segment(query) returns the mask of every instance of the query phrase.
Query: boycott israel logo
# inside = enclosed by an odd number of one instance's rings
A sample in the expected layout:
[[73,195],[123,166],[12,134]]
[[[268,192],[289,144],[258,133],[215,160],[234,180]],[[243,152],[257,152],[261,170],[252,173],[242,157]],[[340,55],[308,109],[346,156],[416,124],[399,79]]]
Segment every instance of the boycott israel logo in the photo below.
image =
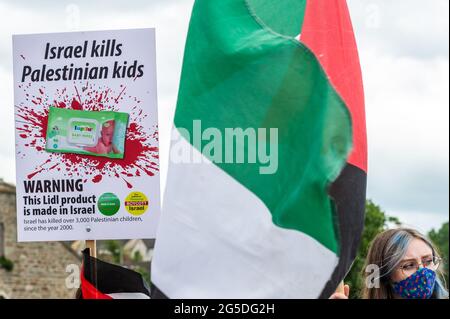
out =
[[127,212],[135,216],[139,216],[143,214],[147,211],[149,204],[148,199],[145,194],[144,194],[140,192],[132,192],[126,197],[125,202],[125,208]]

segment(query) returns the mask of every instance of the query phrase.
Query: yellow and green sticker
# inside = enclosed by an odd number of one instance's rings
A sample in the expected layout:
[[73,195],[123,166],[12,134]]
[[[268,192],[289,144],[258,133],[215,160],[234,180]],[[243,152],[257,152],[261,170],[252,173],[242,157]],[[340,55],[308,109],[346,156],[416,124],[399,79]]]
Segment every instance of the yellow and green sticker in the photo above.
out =
[[125,208],[127,212],[135,216],[139,216],[145,213],[149,207],[149,203],[148,199],[144,193],[140,192],[132,192],[126,197],[125,202]]

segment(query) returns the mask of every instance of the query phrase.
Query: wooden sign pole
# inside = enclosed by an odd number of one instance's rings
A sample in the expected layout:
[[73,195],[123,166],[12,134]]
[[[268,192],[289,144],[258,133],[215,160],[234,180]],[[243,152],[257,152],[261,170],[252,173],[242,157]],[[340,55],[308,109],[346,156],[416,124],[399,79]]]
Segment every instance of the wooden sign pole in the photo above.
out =
[[89,248],[90,250],[90,256],[96,258],[97,256],[96,240],[86,240],[85,244],[86,248]]

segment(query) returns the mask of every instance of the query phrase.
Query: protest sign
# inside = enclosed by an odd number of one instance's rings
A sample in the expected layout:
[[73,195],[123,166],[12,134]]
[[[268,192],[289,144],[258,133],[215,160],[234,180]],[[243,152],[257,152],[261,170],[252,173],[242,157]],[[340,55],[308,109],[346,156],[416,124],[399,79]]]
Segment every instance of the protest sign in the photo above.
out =
[[160,210],[158,123],[156,82],[155,29],[136,29],[131,30],[22,35],[13,35],[16,149],[17,208],[18,241],[54,241],[79,240],[154,238]]

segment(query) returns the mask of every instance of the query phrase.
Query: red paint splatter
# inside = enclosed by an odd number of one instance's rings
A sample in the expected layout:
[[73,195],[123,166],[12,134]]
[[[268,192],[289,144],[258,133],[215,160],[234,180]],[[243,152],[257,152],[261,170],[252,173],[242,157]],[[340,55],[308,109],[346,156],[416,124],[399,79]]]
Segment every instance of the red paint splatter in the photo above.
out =
[[124,91],[125,91],[126,87],[123,87],[122,91],[120,93],[115,100],[115,103],[118,103],[119,98],[120,98]]
[[23,125],[22,127],[18,127],[18,131],[23,131],[28,133],[28,138],[33,137],[42,138],[43,145],[45,145],[45,139],[47,128],[48,113],[48,109],[44,110],[38,111],[33,108],[27,107],[19,107],[17,116],[22,119],[28,124],[27,126]]
[[122,178],[125,182],[127,186],[129,189],[133,188],[133,185],[128,182],[128,181],[123,178]]
[[100,174],[96,175],[92,180],[92,182],[97,183],[98,183],[102,180],[103,176]]
[[50,170],[48,171],[52,170],[60,165],[60,163],[58,163],[54,165],[47,169]]
[[71,108],[75,110],[83,110],[82,105],[74,98],[71,103]]
[[32,179],[34,176],[43,171],[44,171],[44,168],[41,168],[41,169],[32,173],[28,175],[27,176],[28,179]]
[[80,95],[78,91],[78,89],[75,85],[75,90],[79,100],[80,105],[82,102]]
[[[75,96],[69,96],[67,89],[57,90],[57,94],[51,101],[45,94],[45,88],[38,90],[43,97],[39,100],[34,96],[36,104],[30,107],[21,105],[17,107],[18,112],[17,116],[22,120],[18,124],[18,130],[24,133],[19,136],[27,140],[26,145],[48,155],[48,159],[28,175],[29,179],[44,171],[50,171],[54,169],[60,170],[68,177],[80,177],[87,181],[86,176],[94,176],[90,179],[95,183],[103,182],[103,176],[115,177],[123,180],[128,188],[134,187],[131,182],[122,177],[132,178],[144,175],[153,176],[159,169],[159,164],[154,160],[159,158],[158,147],[153,146],[158,142],[157,126],[152,133],[147,131],[140,124],[146,116],[142,111],[130,113],[130,121],[125,143],[125,157],[121,159],[112,159],[101,157],[62,153],[45,153],[48,110],[52,105],[62,108],[70,108],[79,110],[100,111],[108,110],[117,111],[116,105],[127,87],[121,86],[123,88],[116,98],[108,98],[109,92],[114,97],[114,91],[108,88],[98,89],[92,84],[87,83],[86,88],[83,92],[84,98],[83,102],[75,85]],[[130,104],[138,99],[134,98],[124,102]],[[47,167],[50,162],[59,164]]]

